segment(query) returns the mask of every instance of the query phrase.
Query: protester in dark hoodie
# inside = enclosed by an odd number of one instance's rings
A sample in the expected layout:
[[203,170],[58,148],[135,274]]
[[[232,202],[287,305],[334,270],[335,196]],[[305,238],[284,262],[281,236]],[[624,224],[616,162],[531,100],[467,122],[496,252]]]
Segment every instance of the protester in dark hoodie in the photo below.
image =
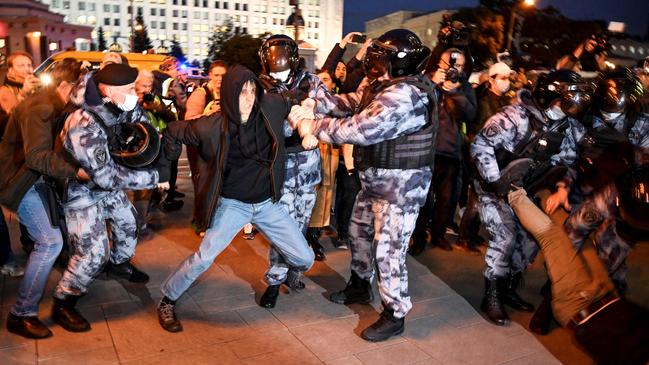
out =
[[[256,76],[243,66],[234,65],[223,78],[221,89],[221,113],[201,117],[190,122],[182,121],[169,125],[165,134],[168,139],[166,150],[171,155],[179,156],[181,143],[197,147],[201,156],[210,163],[203,175],[210,177],[197,182],[197,193],[204,204],[198,211],[202,222],[206,223],[206,233],[197,251],[184,260],[162,285],[161,290],[164,296],[157,308],[159,322],[164,329],[171,332],[182,331],[182,326],[175,314],[175,304],[180,297],[201,274],[209,268],[215,259],[227,246],[246,223],[252,223],[265,235],[291,267],[305,272],[313,265],[314,256],[296,222],[288,215],[279,203],[285,172],[286,155],[283,134],[284,122],[292,106],[279,94],[265,94]],[[274,267],[265,274],[268,282],[271,286],[286,275],[287,268]]]

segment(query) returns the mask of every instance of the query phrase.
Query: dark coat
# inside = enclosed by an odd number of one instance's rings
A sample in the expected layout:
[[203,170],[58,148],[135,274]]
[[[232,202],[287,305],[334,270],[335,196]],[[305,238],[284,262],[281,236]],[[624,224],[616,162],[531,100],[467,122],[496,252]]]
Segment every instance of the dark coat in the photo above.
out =
[[62,126],[62,117],[65,105],[53,89],[49,88],[39,91],[26,99],[14,109],[10,117],[0,144],[0,204],[12,210],[16,210],[25,194],[42,175],[59,179],[75,178],[78,166],[74,160],[54,151],[55,142]]
[[[200,166],[200,174],[197,180],[195,190],[195,213],[196,223],[203,231],[210,226],[221,194],[230,141],[227,118],[222,112],[195,119],[171,123],[165,131],[165,151],[172,160],[180,155],[180,143],[196,147],[204,165]],[[261,98],[259,114],[273,141],[272,154],[272,162],[270,166],[272,201],[277,202],[281,197],[281,190],[284,182],[286,158],[286,152],[284,142],[284,122],[292,106],[281,95],[266,93]],[[230,93],[223,92],[227,88],[234,88],[227,83],[235,72],[242,72],[256,82],[259,91],[262,87],[252,72],[240,66],[232,66],[222,81],[222,104],[228,101],[223,98]]]

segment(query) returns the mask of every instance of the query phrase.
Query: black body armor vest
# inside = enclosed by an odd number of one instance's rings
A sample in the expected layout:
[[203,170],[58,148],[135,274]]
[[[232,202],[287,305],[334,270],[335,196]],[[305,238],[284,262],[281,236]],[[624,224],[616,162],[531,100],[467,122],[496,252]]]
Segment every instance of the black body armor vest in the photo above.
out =
[[438,126],[437,99],[432,82],[423,76],[415,77],[410,76],[393,79],[369,87],[365,91],[358,109],[359,112],[368,106],[378,94],[390,86],[403,82],[414,86],[427,93],[429,101],[427,113],[427,123],[419,130],[408,135],[401,136],[395,139],[388,140],[369,146],[355,146],[353,155],[355,167],[362,172],[370,167],[388,169],[415,169],[427,166],[433,167],[434,161],[435,145]]

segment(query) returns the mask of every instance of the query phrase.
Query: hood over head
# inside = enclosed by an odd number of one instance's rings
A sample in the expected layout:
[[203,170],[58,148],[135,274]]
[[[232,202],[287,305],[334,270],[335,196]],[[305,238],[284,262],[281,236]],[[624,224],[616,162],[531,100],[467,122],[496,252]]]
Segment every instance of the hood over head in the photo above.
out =
[[220,93],[221,97],[221,107],[224,115],[228,121],[237,124],[241,124],[241,116],[239,106],[239,97],[244,84],[249,81],[253,81],[256,86],[256,98],[255,103],[249,117],[248,121],[253,121],[257,119],[260,110],[259,106],[263,93],[263,89],[258,79],[254,73],[246,67],[239,65],[234,65],[228,69],[227,73],[223,76]]

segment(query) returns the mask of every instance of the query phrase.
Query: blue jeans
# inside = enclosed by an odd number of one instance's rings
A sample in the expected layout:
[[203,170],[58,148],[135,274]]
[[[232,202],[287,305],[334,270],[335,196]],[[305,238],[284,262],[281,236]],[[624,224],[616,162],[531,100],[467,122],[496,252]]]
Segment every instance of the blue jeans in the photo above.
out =
[[38,191],[40,184],[38,183],[31,187],[22,199],[17,210],[18,219],[26,227],[30,237],[34,242],[34,248],[29,257],[25,270],[25,274],[20,284],[16,302],[10,311],[14,314],[20,316],[36,316],[38,312],[38,305],[42,297],[51,269],[63,246],[63,240],[59,228],[52,226],[48,214],[48,210],[41,195]]
[[[173,300],[177,300],[191,285],[199,276],[209,268],[215,259],[228,245],[245,224],[250,222],[264,235],[290,266],[302,271],[306,271],[312,266],[314,259],[314,253],[309,247],[296,222],[290,217],[279,203],[274,203],[269,199],[263,202],[255,204],[244,203],[237,200],[220,197],[211,225],[207,230],[198,250],[183,261],[177,269],[166,279],[161,288],[163,294]],[[266,275],[266,279],[269,285],[280,285],[289,270],[285,267],[270,268]]]

